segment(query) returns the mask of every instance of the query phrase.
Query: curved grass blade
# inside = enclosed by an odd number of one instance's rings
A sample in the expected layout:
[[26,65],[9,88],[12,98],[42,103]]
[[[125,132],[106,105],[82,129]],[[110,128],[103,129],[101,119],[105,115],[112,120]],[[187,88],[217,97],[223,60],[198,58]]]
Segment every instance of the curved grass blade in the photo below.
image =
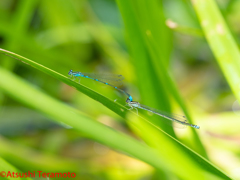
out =
[[[44,66],[26,58],[6,50],[0,49],[0,52],[7,55],[24,62],[50,75],[67,84],[76,88],[80,91],[92,98],[98,101],[116,113],[127,120],[130,124],[135,125],[141,130],[139,133],[147,141],[154,141],[158,148],[153,151],[148,147],[125,135],[117,132],[91,119],[87,116],[66,105],[61,103],[41,92],[33,88],[26,82],[24,82],[9,72],[1,68],[0,69],[0,89],[14,98],[27,105],[34,108],[56,120],[58,122],[63,122],[84,133],[90,138],[109,146],[127,153],[149,164],[158,169],[169,167],[169,170],[186,179],[191,179],[193,174],[200,177],[207,172],[209,172],[219,177],[222,177],[226,179],[230,179],[229,177],[204,158],[178,141],[155,125],[143,118],[137,116],[132,113],[134,118],[126,116],[127,108],[118,104],[82,85],[77,83],[62,75]],[[154,132],[152,136],[145,136],[146,126],[150,130],[146,132]],[[176,155],[179,162],[188,162],[183,169],[182,165],[176,162]],[[167,153],[174,150],[175,154],[177,149],[179,151],[174,155]],[[21,91],[15,91],[15,89],[21,89]]]

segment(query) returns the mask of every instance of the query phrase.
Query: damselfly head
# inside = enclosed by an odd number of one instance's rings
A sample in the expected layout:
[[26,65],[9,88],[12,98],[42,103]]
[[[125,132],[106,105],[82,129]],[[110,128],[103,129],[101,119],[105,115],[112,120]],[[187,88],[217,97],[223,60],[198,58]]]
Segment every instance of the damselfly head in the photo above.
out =
[[197,129],[199,129],[201,128],[197,125],[195,125],[196,130]]
[[68,75],[72,75],[72,72],[74,71],[70,70],[68,74]]
[[126,101],[128,103],[133,102],[133,100],[132,96],[129,95],[129,96]]

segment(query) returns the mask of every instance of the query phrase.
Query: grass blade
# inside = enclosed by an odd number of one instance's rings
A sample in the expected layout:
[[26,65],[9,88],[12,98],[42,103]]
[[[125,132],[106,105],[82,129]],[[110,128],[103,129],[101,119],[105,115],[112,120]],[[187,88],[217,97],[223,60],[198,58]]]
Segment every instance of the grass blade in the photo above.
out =
[[[23,173],[16,168],[10,164],[0,157],[0,170],[1,168],[0,173],[1,173],[0,175],[0,179],[7,179],[12,180],[16,179],[16,174],[14,178],[12,173],[14,172],[15,174],[18,173]],[[31,180],[31,178],[30,178],[22,178],[20,179]],[[5,175],[5,177],[1,177],[1,175]],[[7,173],[11,172],[10,173],[10,174]],[[11,177],[10,175],[11,173]]]
[[[226,179],[230,179],[230,178],[208,161],[157,127],[145,119],[140,118],[132,113],[126,113],[128,112],[126,108],[91,90],[44,66],[26,58],[0,48],[0,52],[24,62],[64,82],[69,85],[73,86],[82,92],[105,105],[107,107],[127,120],[135,130],[145,141],[150,143],[155,149],[154,150],[123,134],[115,131],[91,119],[87,116],[60,102],[33,88],[27,83],[0,67],[0,89],[9,95],[21,102],[49,116],[58,122],[63,122],[84,133],[90,138],[102,143],[113,148],[127,153],[149,164],[158,169],[163,169],[165,168],[185,179],[191,179],[193,175],[201,179],[207,172]],[[177,162],[185,162],[183,166]]]
[[224,20],[216,4],[213,0],[193,0],[192,3],[198,16],[201,25],[204,31],[204,33],[209,44],[224,75],[234,94],[236,98],[240,101],[240,95],[239,91],[240,83],[240,54],[238,46],[235,41]]
[[[126,28],[126,32],[129,38],[129,45],[133,55],[134,62],[136,65],[136,71],[138,75],[140,83],[140,89],[142,89],[143,99],[148,99],[146,105],[152,104],[153,106],[170,113],[170,98],[173,97],[183,110],[190,123],[192,123],[192,120],[188,112],[185,104],[179,93],[177,88],[168,70],[168,60],[170,55],[171,47],[168,38],[171,38],[170,33],[165,24],[165,20],[162,10],[163,12],[162,2],[154,1],[138,1],[138,2],[126,0],[119,0],[118,4],[124,20]],[[197,149],[198,153],[207,158],[206,152],[195,130],[192,129],[193,139],[194,139],[193,143]],[[163,129],[174,137],[174,133],[167,127]]]

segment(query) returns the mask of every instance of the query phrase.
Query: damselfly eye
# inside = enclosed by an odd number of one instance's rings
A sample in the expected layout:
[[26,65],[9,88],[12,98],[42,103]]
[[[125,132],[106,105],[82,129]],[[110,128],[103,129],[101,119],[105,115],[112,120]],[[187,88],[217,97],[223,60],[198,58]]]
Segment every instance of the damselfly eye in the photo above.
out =
[[71,69],[68,74],[69,75],[71,75],[73,71]]

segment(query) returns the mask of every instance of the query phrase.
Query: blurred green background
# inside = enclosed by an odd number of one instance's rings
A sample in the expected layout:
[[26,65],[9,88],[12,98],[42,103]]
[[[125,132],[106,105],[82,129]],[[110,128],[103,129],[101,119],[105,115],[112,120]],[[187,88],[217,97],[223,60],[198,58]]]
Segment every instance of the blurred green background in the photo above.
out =
[[[0,0],[0,48],[8,50],[34,61],[65,76],[69,70],[85,72],[122,74],[125,78],[122,88],[132,95],[134,100],[148,106],[167,111],[186,115],[191,123],[199,125],[200,129],[195,131],[189,127],[185,129],[174,128],[165,124],[163,119],[138,111],[149,121],[172,137],[177,139],[213,164],[227,174],[235,179],[240,179],[240,170],[239,149],[240,137],[239,104],[230,87],[206,39],[194,9],[190,1],[183,0],[141,1],[143,2],[104,0],[32,0]],[[36,108],[31,108],[22,101],[7,93],[0,88],[0,157],[22,172],[32,171],[57,172],[74,172],[78,175],[75,179],[138,180],[171,179],[186,179],[179,173],[175,173],[169,166],[180,169],[177,164],[173,165],[174,159],[164,160],[162,168],[157,169],[150,165],[142,159],[139,160],[126,152],[103,143],[98,142],[91,138],[84,132],[79,131],[66,124],[57,123],[51,118]],[[139,132],[126,119],[92,98],[64,83],[60,80],[6,55],[0,54],[0,66],[41,92],[83,113],[92,119],[128,136],[132,137],[137,141],[146,143],[150,147],[158,149],[165,149],[176,156],[181,149],[191,161],[201,164],[198,171],[203,174],[212,174],[201,179],[213,179],[224,178],[206,165],[188,154],[187,148],[176,145],[176,149],[171,148],[167,149],[160,136],[156,140],[150,135],[155,132],[144,131]],[[234,0],[217,0],[217,6],[233,36],[235,41],[239,44],[240,27],[240,1]],[[80,83],[121,105],[125,105],[126,97],[112,88],[90,80],[82,78]],[[22,89],[16,86],[15,91],[28,93],[28,89]],[[178,158],[174,160],[181,167],[184,162]],[[29,96],[29,100],[34,104],[37,98]],[[199,179],[193,175],[189,175],[188,179]],[[119,140],[119,147],[126,142]],[[188,167],[183,167],[184,171],[189,171]]]

